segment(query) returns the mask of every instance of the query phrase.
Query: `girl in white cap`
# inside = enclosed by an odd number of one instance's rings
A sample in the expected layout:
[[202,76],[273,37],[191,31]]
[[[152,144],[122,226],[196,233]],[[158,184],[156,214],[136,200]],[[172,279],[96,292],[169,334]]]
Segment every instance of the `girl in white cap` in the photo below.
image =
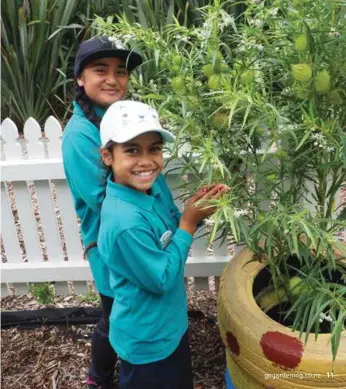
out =
[[128,86],[129,73],[142,63],[142,57],[138,54],[123,47],[106,36],[101,36],[82,42],[79,48],[75,62],[74,75],[77,83],[73,114],[64,131],[62,144],[63,160],[67,181],[73,196],[76,212],[81,222],[81,232],[83,243],[88,252],[88,258],[96,287],[101,297],[103,314],[93,333],[91,352],[92,360],[87,381],[88,389],[113,389],[113,374],[117,357],[109,342],[108,336],[109,330],[109,316],[113,303],[113,294],[109,284],[109,272],[100,259],[97,247],[93,244],[97,239],[99,227],[100,209],[105,193],[106,173],[100,161],[99,150],[101,143],[99,129],[99,123],[107,108],[113,103],[125,98]]
[[184,282],[184,268],[197,226],[205,218],[217,209],[199,205],[197,201],[218,198],[230,189],[222,184],[203,188],[190,198],[181,215],[174,203],[169,189],[161,172],[163,168],[163,143],[174,141],[174,135],[161,127],[157,112],[148,105],[131,101],[119,101],[108,109],[101,122],[102,160],[111,170],[107,184],[107,194],[102,206],[100,227],[97,245],[102,258],[110,272],[112,293],[116,299],[110,317],[110,342],[120,358],[120,389],[192,389],[193,385],[190,350],[187,332],[188,327],[187,304]]

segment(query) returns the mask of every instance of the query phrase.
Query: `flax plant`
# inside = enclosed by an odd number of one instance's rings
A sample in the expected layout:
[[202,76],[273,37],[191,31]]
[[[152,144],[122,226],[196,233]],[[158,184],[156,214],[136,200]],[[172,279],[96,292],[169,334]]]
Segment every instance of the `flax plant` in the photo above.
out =
[[49,37],[61,26],[70,24],[77,5],[77,0],[40,0],[24,1],[17,5],[9,0],[3,0],[1,6],[2,13],[1,28],[2,35],[1,40],[2,46],[1,51],[2,73],[2,114],[11,117],[17,124],[21,124],[31,116],[42,123],[51,112],[56,113],[60,104],[67,92],[66,81],[66,73],[69,59],[74,49],[73,45],[64,44],[61,35],[57,35],[49,41]]

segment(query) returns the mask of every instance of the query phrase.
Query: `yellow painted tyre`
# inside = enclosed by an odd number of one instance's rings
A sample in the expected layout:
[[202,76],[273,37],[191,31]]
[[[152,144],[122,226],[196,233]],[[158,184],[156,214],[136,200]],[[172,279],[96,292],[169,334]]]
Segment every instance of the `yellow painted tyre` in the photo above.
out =
[[263,385],[257,381],[249,374],[240,367],[230,353],[226,351],[226,356],[227,368],[232,381],[233,386],[239,389],[263,389]]
[[274,321],[259,308],[252,293],[254,279],[264,267],[265,263],[254,262],[246,263],[253,258],[250,250],[244,249],[233,258],[226,267],[221,278],[218,299],[218,321],[222,340],[226,347],[227,365],[232,381],[236,389],[298,389],[341,388],[346,389],[346,332],[342,334],[338,353],[334,364],[329,339],[331,334],[320,334],[316,342],[313,333],[309,338],[308,343],[304,344],[304,332],[300,340],[298,331],[293,332],[288,328]]

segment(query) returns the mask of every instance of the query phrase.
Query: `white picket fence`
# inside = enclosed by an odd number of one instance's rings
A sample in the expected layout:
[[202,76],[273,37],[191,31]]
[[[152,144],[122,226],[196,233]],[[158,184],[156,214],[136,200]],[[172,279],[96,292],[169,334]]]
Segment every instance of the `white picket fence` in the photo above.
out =
[[[2,254],[1,287],[1,295],[16,294],[27,294],[29,283],[46,282],[54,282],[56,294],[68,294],[72,290],[76,293],[85,293],[90,290],[92,277],[88,264],[83,258],[83,249],[80,237],[78,222],[74,209],[71,195],[65,179],[61,154],[61,143],[62,129],[58,121],[52,116],[46,120],[43,134],[39,125],[33,118],[27,120],[23,129],[24,137],[19,137],[18,129],[11,119],[5,119],[1,125],[1,247]],[[226,243],[220,247],[215,244],[213,248],[208,248],[207,239],[202,237],[194,242],[185,270],[185,278],[193,277],[194,285],[197,289],[208,289],[213,278],[217,287],[221,271],[230,258],[229,248]],[[178,171],[167,174],[168,183],[174,195],[178,195]]]

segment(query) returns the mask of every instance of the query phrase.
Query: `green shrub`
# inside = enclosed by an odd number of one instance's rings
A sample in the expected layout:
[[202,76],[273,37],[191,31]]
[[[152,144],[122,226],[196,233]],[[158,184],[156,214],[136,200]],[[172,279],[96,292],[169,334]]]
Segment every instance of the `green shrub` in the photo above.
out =
[[[39,0],[25,1],[19,6],[14,6],[12,0],[5,0],[1,2],[2,18],[1,22],[2,30],[2,48],[1,52],[2,70],[2,104],[3,116],[8,116],[20,125],[31,116],[35,118],[41,125],[51,112],[55,112],[58,118],[61,114],[61,103],[66,93],[66,74],[69,58],[75,47],[64,42],[62,34],[57,34],[52,39],[48,39],[59,27],[70,24],[75,12],[78,0]],[[63,98],[56,95],[58,91]]]
[[[202,24],[201,11],[197,8],[207,5],[207,0],[196,0],[189,2],[178,0],[151,0],[143,1],[135,0],[116,2],[112,0],[44,0],[18,1],[14,4],[13,0],[3,0],[1,6],[2,16],[1,25],[2,33],[1,44],[2,79],[1,102],[2,116],[12,118],[20,128],[30,116],[35,118],[42,126],[48,115],[52,114],[64,123],[68,117],[74,93],[73,64],[77,47],[80,41],[91,37],[99,32],[94,20],[96,15],[110,22],[117,21],[117,15],[122,15],[132,23],[138,23],[147,29],[152,28],[162,31],[167,24],[173,23],[176,18],[186,26]],[[147,65],[144,77],[145,82],[149,82],[152,73],[155,69]],[[231,12],[238,12],[239,6],[228,6]]]
[[78,295],[78,298],[80,302],[85,303],[98,304],[99,306],[101,302],[100,295],[96,293],[92,292],[87,292],[89,293],[85,294]]
[[53,285],[49,283],[32,283],[34,284],[30,284],[29,290],[32,295],[36,298],[39,303],[44,304],[49,304],[53,302],[55,295],[55,290]]
[[[289,0],[245,1],[247,8],[238,22],[226,11],[227,2],[215,1],[200,10],[204,20],[200,27],[190,28],[176,21],[161,32],[129,23],[124,17],[115,25],[98,20],[100,31],[109,35],[122,36],[124,41],[136,46],[147,54],[148,64],[155,69],[148,84],[140,78],[134,78],[132,84],[139,98],[155,106],[159,111],[164,125],[176,134],[177,140],[171,155],[180,160],[182,174],[189,173],[189,181],[184,188],[192,193],[202,184],[221,182],[233,187],[226,197],[212,203],[220,206],[209,222],[213,225],[210,240],[220,233],[222,242],[232,236],[234,241],[246,244],[254,254],[254,260],[268,261],[271,277],[270,285],[278,296],[283,289],[291,304],[287,313],[292,321],[292,329],[318,335],[320,331],[320,318],[330,315],[330,344],[335,359],[346,318],[346,300],[345,289],[346,269],[337,256],[335,247],[346,257],[346,249],[336,237],[346,228],[345,212],[335,206],[337,196],[346,181],[346,49],[345,9],[338,1],[310,0],[293,3]],[[290,285],[292,272],[301,279],[301,294],[292,293]],[[293,269],[289,259],[296,254],[300,264]],[[340,283],[333,282],[332,272],[340,272]],[[181,58],[175,60],[178,51]]]

